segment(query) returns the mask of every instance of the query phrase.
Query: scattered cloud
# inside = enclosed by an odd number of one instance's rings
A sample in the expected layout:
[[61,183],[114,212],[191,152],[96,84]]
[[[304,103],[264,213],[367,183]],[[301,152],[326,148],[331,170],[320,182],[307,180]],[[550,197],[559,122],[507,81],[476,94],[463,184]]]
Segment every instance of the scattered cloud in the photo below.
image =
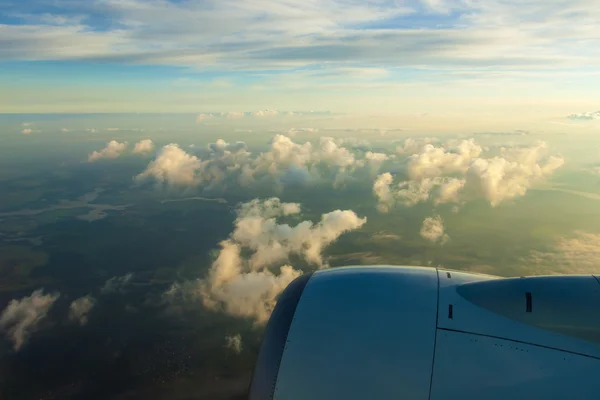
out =
[[96,128],[86,128],[85,131],[89,133],[97,133],[98,131],[98,129]]
[[62,128],[59,130],[63,133],[66,133],[71,131],[67,128]]
[[88,162],[93,162],[97,161],[101,159],[113,159],[117,158],[127,149],[128,143],[126,142],[121,143],[113,140],[107,144],[105,148],[99,151],[95,151],[88,156]]
[[13,343],[13,347],[15,351],[20,350],[28,341],[32,334],[36,332],[40,327],[40,323],[46,318],[49,311],[60,295],[59,293],[48,294],[44,294],[42,290],[36,290],[30,296],[26,296],[19,300],[11,300],[7,307],[3,311],[0,317],[0,327]]
[[253,318],[258,323],[266,322],[275,304],[278,295],[292,280],[303,273],[284,263],[289,261],[290,255],[295,255],[311,265],[321,268],[328,266],[322,255],[323,249],[345,233],[362,227],[366,222],[366,218],[359,218],[352,210],[336,210],[322,215],[320,222],[303,221],[294,226],[284,223],[279,223],[278,219],[298,216],[302,210],[298,203],[283,203],[277,197],[262,201],[258,199],[239,205],[233,231],[228,239],[221,242],[219,254],[213,263],[206,278],[192,283],[176,284],[168,291],[170,297],[179,295],[185,298],[200,298],[205,307],[239,317]]
[[70,304],[69,311],[69,320],[77,323],[82,326],[87,324],[89,314],[96,303],[96,299],[89,294],[75,300]]
[[220,139],[216,143],[210,144],[204,149],[200,149],[193,155],[186,152],[176,144],[167,145],[158,152],[157,156],[135,180],[140,183],[153,180],[160,187],[166,186],[193,187],[201,186],[205,190],[212,190],[229,185],[252,186],[268,186],[280,188],[290,185],[302,185],[326,183],[339,187],[357,179],[356,173],[361,172],[366,175],[375,175],[384,161],[391,158],[382,153],[364,152],[357,153],[353,150],[340,145],[340,141],[329,137],[322,137],[316,146],[309,142],[297,143],[287,136],[278,134],[271,140],[268,150],[254,157],[247,150],[245,142],[228,143]]
[[275,110],[270,109],[267,109],[263,110],[259,110],[254,112],[253,111],[251,115],[255,117],[268,117],[277,116],[278,114],[279,113]]
[[529,256],[522,259],[524,266],[531,270],[533,274],[546,274],[550,273],[559,274],[588,274],[597,273],[600,269],[600,234],[581,231],[575,231],[572,236],[560,238],[545,250],[535,250],[531,252]]
[[499,156],[482,157],[483,149],[471,139],[462,141],[454,145],[441,145],[437,147],[431,144],[421,146],[413,146],[413,141],[400,148],[403,153],[407,147],[416,152],[406,158],[403,171],[407,178],[394,186],[392,173],[381,173],[374,182],[373,192],[378,201],[378,209],[383,212],[388,211],[395,203],[411,206],[424,201],[431,201],[435,204],[452,203],[460,203],[479,198],[487,200],[491,206],[496,206],[504,201],[523,196],[532,185],[547,177],[564,164],[564,159],[559,156],[544,157],[548,145],[542,142],[530,147],[501,147]]
[[242,118],[246,115],[245,114],[244,112],[230,111],[225,114],[225,117],[228,119],[237,119]]
[[110,128],[106,128],[105,131],[111,132],[120,131],[120,128],[112,127],[108,127]]
[[585,121],[596,120],[600,120],[600,111],[596,111],[594,112],[589,112],[570,114],[567,118],[572,120]]
[[134,145],[133,152],[135,154],[139,154],[146,155],[153,151],[155,146],[153,141],[150,139],[144,139]]
[[111,278],[106,281],[104,285],[101,289],[101,293],[106,294],[110,293],[123,292],[125,288],[129,285],[133,277],[133,273],[129,273],[123,276],[116,276]]
[[201,113],[197,115],[196,119],[196,123],[200,123],[203,121],[208,120],[214,118],[214,115],[210,113]]
[[231,336],[226,336],[225,339],[226,342],[225,347],[233,351],[233,352],[237,354],[241,353],[242,349],[242,338],[240,334],[236,334]]
[[202,159],[186,152],[176,144],[170,144],[163,147],[158,153],[156,157],[143,172],[135,177],[135,182],[142,183],[149,181],[154,181],[158,187],[192,187],[202,185],[209,189],[216,187],[229,177],[240,173],[244,166],[248,165],[248,155],[245,143],[239,142],[230,144],[220,139],[216,143],[210,144],[199,152]]
[[20,131],[21,134],[26,135],[38,133],[41,133],[41,130],[37,129],[27,128],[25,128]]
[[427,217],[423,222],[420,232],[421,237],[434,243],[445,244],[449,240],[449,236],[444,232],[444,224],[442,219],[439,215],[432,217]]

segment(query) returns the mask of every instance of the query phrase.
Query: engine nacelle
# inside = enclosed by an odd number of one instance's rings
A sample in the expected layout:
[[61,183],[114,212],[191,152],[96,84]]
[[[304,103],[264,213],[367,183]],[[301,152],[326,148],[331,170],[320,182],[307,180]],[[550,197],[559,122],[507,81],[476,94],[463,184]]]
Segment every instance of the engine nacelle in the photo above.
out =
[[516,278],[505,278],[429,268],[373,266],[336,268],[302,276],[291,283],[282,294],[266,328],[249,393],[249,400],[416,399],[600,399],[600,281],[594,276],[559,276]]

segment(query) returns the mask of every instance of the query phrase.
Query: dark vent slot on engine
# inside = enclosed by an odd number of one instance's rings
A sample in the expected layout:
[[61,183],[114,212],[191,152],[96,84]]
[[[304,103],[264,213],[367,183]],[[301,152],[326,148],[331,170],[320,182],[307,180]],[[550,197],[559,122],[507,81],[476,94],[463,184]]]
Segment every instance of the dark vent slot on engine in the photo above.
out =
[[532,311],[532,296],[531,292],[526,292],[526,312],[531,313]]
[[448,317],[449,319],[453,319],[453,306],[451,303],[448,308]]

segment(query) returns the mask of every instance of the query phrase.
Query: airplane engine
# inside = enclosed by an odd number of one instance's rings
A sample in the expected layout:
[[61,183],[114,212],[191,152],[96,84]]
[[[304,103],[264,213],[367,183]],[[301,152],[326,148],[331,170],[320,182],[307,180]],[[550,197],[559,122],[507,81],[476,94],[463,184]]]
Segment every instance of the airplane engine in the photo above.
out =
[[291,283],[282,294],[267,324],[249,392],[249,400],[416,399],[503,399],[600,399],[600,280],[593,276],[554,276],[505,278],[432,268],[373,266],[335,268],[301,276]]

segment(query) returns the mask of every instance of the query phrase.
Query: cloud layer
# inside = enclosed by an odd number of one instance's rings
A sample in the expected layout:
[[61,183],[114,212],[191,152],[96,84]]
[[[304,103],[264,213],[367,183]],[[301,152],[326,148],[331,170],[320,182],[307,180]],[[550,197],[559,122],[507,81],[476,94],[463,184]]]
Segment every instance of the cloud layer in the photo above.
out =
[[531,274],[546,274],[550,273],[561,274],[597,274],[600,269],[600,234],[580,231],[575,231],[572,236],[560,238],[545,250],[533,250],[530,255],[522,260],[525,265],[528,269],[532,270]]
[[11,39],[1,44],[2,60],[69,60],[193,66],[215,69],[260,70],[286,69],[320,65],[333,65],[339,73],[348,73],[354,76],[381,75],[381,65],[430,69],[452,66],[456,68],[507,70],[525,70],[533,68],[560,69],[590,66],[597,57],[590,49],[597,48],[599,14],[596,0],[578,0],[557,4],[540,0],[530,0],[521,2],[494,0],[482,2],[448,0],[393,2],[383,1],[309,0],[300,4],[283,1],[267,2],[257,7],[254,0],[186,1],[132,0],[125,2],[95,0],[86,5],[63,0],[53,2],[53,14],[34,14],[35,7],[20,8],[20,2],[9,0],[7,6],[19,23],[4,26],[4,36]]

